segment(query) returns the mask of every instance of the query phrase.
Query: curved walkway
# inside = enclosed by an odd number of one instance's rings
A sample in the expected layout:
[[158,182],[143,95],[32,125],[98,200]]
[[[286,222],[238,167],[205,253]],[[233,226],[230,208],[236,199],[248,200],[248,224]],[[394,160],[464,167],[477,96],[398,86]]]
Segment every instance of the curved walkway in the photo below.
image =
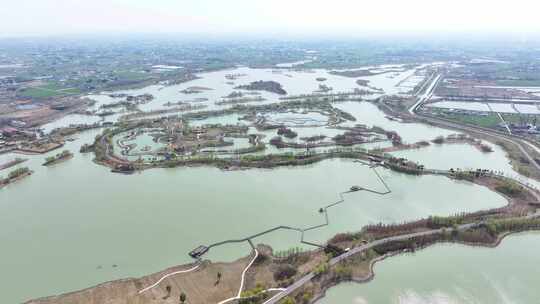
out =
[[239,290],[237,296],[239,299],[243,290],[245,279],[245,275],[249,269],[258,257],[259,254],[257,249],[255,247],[254,249],[255,255],[254,257],[246,267],[242,273],[241,278],[241,282]]
[[255,255],[253,258],[243,271],[241,276],[241,280],[239,290],[237,294],[237,296],[224,300],[218,303],[219,304],[223,304],[233,300],[240,299],[241,299],[241,293],[242,293],[245,281],[245,275],[249,269],[258,257],[259,254],[257,249],[255,247],[254,249]]
[[151,285],[143,289],[138,292],[140,294],[157,286],[165,279],[172,276],[179,274],[186,273],[193,271],[199,268],[200,267],[200,263],[198,264],[192,268],[186,270],[178,271],[173,272],[165,275],[158,280],[158,281]]

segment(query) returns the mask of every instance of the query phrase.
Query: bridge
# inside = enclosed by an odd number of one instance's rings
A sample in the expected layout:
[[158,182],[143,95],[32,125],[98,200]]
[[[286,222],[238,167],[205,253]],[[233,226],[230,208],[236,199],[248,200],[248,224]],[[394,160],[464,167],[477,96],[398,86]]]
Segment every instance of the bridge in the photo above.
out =
[[189,255],[193,258],[199,260],[212,248],[228,244],[248,242],[254,247],[251,242],[255,238],[281,230],[295,231],[300,233],[300,243],[321,248],[326,248],[326,246],[308,241],[305,238],[305,232],[322,228],[329,225],[330,223],[328,212],[329,209],[337,206],[345,202],[344,195],[360,191],[365,191],[380,195],[385,195],[391,193],[391,190],[375,168],[378,166],[358,160],[354,161],[363,165],[369,165],[384,188],[384,191],[380,191],[358,186],[353,186],[347,191],[339,193],[339,200],[322,207],[318,211],[324,215],[324,222],[320,224],[304,228],[281,225],[269,229],[243,238],[226,240],[211,244],[207,246],[201,245],[189,252]]

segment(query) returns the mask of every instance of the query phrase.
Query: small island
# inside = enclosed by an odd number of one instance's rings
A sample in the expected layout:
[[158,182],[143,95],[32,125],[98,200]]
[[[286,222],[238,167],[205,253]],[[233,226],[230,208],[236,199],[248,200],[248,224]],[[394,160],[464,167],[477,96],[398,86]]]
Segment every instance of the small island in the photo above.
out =
[[43,162],[43,166],[51,166],[67,160],[72,158],[73,157],[73,153],[72,153],[68,150],[64,150],[64,151],[60,153],[55,155],[56,156],[51,156],[46,158],[44,164]]
[[291,129],[286,127],[280,127],[277,132],[278,135],[281,135],[287,138],[291,139],[297,137],[298,134]]
[[212,90],[211,88],[198,86],[192,86],[180,91],[181,93],[186,94],[198,94],[203,92],[206,91]]
[[4,178],[0,177],[0,188],[4,188],[3,187],[22,179],[32,174],[33,172],[27,167],[22,167],[12,171],[9,173],[7,178]]
[[283,89],[281,84],[275,81],[260,81],[251,82],[251,83],[247,85],[241,85],[234,88],[237,89],[247,90],[258,91],[266,91],[274,93],[281,95],[285,95],[288,93]]

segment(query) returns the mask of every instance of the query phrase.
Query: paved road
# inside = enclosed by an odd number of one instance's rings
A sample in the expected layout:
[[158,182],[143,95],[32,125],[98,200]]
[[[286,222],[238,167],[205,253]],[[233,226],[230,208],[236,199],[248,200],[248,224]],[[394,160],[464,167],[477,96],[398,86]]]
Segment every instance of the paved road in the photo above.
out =
[[414,105],[409,109],[409,113],[413,115],[414,115],[417,108],[423,103],[431,98],[433,94],[435,88],[441,78],[441,74],[438,74],[438,75],[434,77],[432,82],[430,83],[428,88],[425,92],[424,94],[420,95]]
[[[350,257],[359,253],[380,245],[391,242],[405,240],[417,237],[431,235],[441,233],[444,229],[436,229],[427,231],[391,237],[374,241],[370,243],[356,247],[341,255],[330,260],[328,265],[332,266]],[[277,294],[262,304],[274,304],[291,294],[315,277],[315,273],[311,272],[295,282],[283,291]],[[458,227],[459,230],[465,230],[476,226],[480,224],[473,223],[475,224],[466,224]]]
[[481,127],[460,124],[455,122],[437,117],[437,118],[423,114],[419,114],[415,111],[434,94],[433,93],[442,76],[440,73],[434,79],[425,93],[417,97],[417,102],[408,110],[411,115],[420,117],[424,120],[439,126],[470,132],[474,132],[495,137],[501,140],[514,144],[537,170],[540,170],[540,166],[530,154],[526,150],[523,145],[527,145],[536,151],[540,152],[538,148],[526,140],[514,136],[503,134],[493,130]]
[[[356,247],[341,255],[330,260],[328,265],[332,266],[350,257],[379,245],[395,241],[400,241],[418,237],[431,235],[443,232],[443,229],[436,229],[427,231],[397,236],[374,241],[370,243]],[[281,300],[294,292],[315,277],[315,273],[311,272],[294,283],[281,292],[275,295],[262,304],[276,304]],[[480,223],[472,223],[458,226],[457,229],[463,231],[480,225]],[[529,219],[540,217],[540,211],[520,218]]]
[[[509,135],[513,135],[512,134],[511,130],[509,126],[500,113],[493,110],[490,104],[486,102],[485,104],[486,104],[490,111],[490,112],[495,113],[496,113],[506,129],[509,134]],[[513,107],[513,104],[512,105]]]

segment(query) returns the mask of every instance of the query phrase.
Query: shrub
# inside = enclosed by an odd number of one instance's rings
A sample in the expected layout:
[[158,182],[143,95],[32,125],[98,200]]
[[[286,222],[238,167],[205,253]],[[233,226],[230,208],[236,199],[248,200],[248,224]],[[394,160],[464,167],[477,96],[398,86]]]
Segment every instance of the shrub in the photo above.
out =
[[493,150],[491,146],[483,144],[481,144],[480,147],[481,151],[486,153],[493,152]]
[[274,273],[274,279],[277,281],[288,279],[295,275],[297,272],[296,268],[289,264],[281,264],[283,265],[279,265],[277,269]]
[[500,182],[495,188],[495,190],[501,193],[509,196],[514,197],[521,195],[523,192],[523,187],[512,182],[506,181],[502,182]]
[[433,143],[440,144],[444,143],[445,140],[443,136],[439,136],[433,140],[432,141]]

